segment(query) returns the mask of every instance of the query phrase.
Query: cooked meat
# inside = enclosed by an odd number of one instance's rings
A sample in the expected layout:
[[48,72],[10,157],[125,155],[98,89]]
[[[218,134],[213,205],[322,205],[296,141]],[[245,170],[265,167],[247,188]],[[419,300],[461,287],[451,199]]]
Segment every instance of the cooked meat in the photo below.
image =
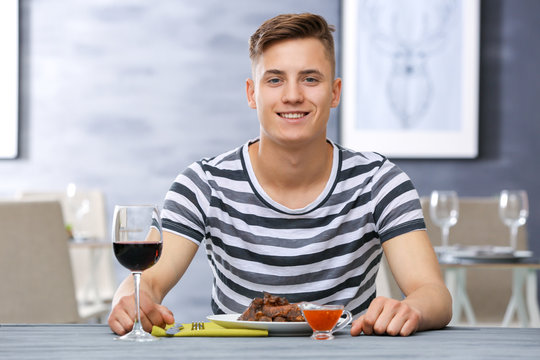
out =
[[263,299],[261,298],[257,298],[253,299],[250,305],[244,312],[240,317],[239,320],[246,320],[251,319],[248,321],[261,321],[259,320],[250,320],[253,319],[258,319],[263,314],[259,311],[262,309],[263,305]]
[[265,292],[263,298],[255,298],[244,312],[239,318],[238,320],[249,321],[253,321],[296,322],[305,321],[305,320],[299,307],[295,304],[290,304],[286,298],[272,295]]

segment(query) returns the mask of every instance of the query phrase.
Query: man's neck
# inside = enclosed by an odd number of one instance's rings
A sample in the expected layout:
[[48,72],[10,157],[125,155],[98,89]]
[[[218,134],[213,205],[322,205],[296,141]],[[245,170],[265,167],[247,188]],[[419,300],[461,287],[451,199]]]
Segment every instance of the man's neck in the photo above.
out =
[[261,137],[260,141],[254,143],[249,147],[249,151],[252,167],[259,183],[271,198],[281,204],[292,209],[304,207],[315,200],[324,189],[331,174],[333,154],[332,145],[327,142],[325,138],[298,146],[285,147],[272,142]]

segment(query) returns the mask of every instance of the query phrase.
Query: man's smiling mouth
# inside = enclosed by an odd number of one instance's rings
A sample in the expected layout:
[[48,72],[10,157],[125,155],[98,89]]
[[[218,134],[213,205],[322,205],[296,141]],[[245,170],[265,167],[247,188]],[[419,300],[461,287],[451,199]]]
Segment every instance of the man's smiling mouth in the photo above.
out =
[[284,112],[282,113],[278,113],[279,116],[288,119],[298,119],[308,115],[308,112]]

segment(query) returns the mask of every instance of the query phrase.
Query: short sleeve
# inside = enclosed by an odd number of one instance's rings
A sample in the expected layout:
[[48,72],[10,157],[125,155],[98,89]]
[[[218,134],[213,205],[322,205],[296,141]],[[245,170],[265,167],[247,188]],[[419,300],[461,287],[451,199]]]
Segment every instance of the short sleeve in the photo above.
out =
[[422,210],[418,194],[409,177],[398,167],[389,160],[385,158],[376,174],[374,175],[371,195],[374,206],[373,213],[374,219],[379,236],[382,242],[390,239],[396,236],[415,230],[425,229],[425,224]]
[[206,209],[208,209],[211,190],[206,180],[206,176],[199,161],[191,165],[175,179],[166,195],[161,215],[163,229],[186,238],[200,245],[205,235],[206,213]]

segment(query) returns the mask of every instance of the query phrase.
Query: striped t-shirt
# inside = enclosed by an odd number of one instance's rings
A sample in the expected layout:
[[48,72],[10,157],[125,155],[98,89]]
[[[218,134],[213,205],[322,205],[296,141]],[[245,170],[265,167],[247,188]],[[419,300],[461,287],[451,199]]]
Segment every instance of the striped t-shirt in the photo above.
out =
[[195,162],[176,178],[166,196],[162,214],[163,228],[206,247],[207,257],[213,273],[212,308],[215,313],[242,313],[253,299],[261,296],[263,291],[285,297],[291,302],[309,301],[324,304],[342,304],[355,315],[364,311],[375,296],[375,280],[382,253],[381,243],[398,235],[425,227],[418,195],[408,176],[386,158],[376,153],[368,152],[357,153],[328,141],[333,145],[333,164],[330,177],[324,190],[316,200],[302,209],[290,209],[272,200],[257,181],[250,163],[248,148],[252,141],[238,148],[216,157]]

